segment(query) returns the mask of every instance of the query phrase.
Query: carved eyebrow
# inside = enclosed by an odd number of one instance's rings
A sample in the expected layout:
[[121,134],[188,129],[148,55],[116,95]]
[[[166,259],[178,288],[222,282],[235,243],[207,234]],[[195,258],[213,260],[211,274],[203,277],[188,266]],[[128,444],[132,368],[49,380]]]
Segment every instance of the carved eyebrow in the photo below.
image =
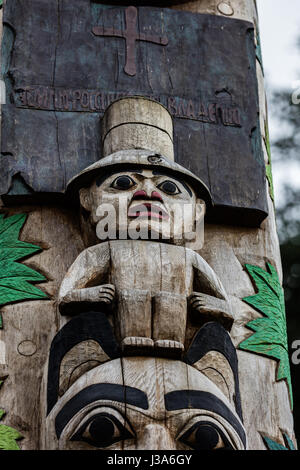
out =
[[246,445],[246,437],[245,432],[239,421],[225,404],[221,400],[211,393],[203,391],[189,390],[183,390],[179,391],[174,391],[165,395],[165,406],[168,411],[172,411],[184,409],[201,409],[213,412],[221,416],[232,425],[239,435],[245,447]]
[[101,399],[119,402],[132,405],[145,410],[149,407],[146,394],[140,390],[132,387],[115,384],[103,383],[105,384],[94,384],[82,390],[76,395],[70,399],[58,414],[55,420],[55,428],[58,439],[67,424],[75,414],[89,404]]

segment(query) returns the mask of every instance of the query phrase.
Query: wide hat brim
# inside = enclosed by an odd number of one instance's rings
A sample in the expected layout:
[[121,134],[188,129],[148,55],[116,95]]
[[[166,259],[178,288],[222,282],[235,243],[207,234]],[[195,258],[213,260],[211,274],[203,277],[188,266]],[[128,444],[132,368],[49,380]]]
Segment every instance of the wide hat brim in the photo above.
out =
[[78,198],[79,189],[90,185],[95,178],[119,172],[128,169],[133,170],[143,168],[159,170],[163,173],[173,175],[176,179],[181,180],[189,184],[195,192],[198,198],[203,199],[206,203],[208,210],[212,205],[212,200],[210,192],[205,183],[191,172],[182,166],[170,160],[163,156],[151,151],[136,149],[119,151],[99,160],[82,171],[68,182],[66,194],[70,199]]

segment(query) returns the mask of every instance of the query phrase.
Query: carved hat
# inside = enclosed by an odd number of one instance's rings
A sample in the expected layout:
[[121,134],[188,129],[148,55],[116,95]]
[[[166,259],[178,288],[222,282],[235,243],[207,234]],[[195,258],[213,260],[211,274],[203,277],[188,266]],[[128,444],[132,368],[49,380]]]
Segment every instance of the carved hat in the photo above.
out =
[[212,204],[210,191],[204,182],[190,171],[174,161],[173,130],[172,118],[168,110],[161,104],[148,98],[134,96],[123,98],[112,103],[105,112],[102,123],[102,130],[103,158],[86,168],[70,180],[67,187],[67,194],[73,196],[77,194],[79,189],[88,185],[97,177],[101,177],[118,172],[143,168],[151,169],[171,175],[190,184],[197,196],[204,200],[209,208]]
[[100,160],[85,169],[69,181],[67,188],[67,194],[70,196],[77,194],[80,188],[88,186],[96,177],[100,177],[123,171],[144,168],[156,170],[166,174],[172,175],[176,178],[187,182],[194,190],[197,196],[205,201],[208,207],[212,205],[210,191],[201,179],[185,168],[161,155],[154,152],[137,149],[119,151]]

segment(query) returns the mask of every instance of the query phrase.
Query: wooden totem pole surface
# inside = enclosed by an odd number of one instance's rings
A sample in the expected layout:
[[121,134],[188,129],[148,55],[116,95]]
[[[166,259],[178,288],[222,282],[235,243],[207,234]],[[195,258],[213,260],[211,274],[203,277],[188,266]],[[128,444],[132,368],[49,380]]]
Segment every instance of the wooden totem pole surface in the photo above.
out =
[[[150,2],[104,2],[89,0],[6,0],[1,11],[2,41],[2,73],[6,86],[6,104],[2,104],[0,254],[0,293],[1,315],[0,344],[1,413],[0,448],[45,449],[267,449],[296,448],[292,412],[293,404],[288,355],[280,254],[275,221],[266,103],[256,7],[254,0],[209,0]],[[198,230],[195,242],[181,219],[174,216],[178,207],[189,206],[187,225]],[[138,220],[144,239],[124,234],[124,224]],[[105,240],[103,219],[117,226]],[[108,215],[108,203],[115,212],[111,220]],[[204,226],[204,244],[200,234]]]

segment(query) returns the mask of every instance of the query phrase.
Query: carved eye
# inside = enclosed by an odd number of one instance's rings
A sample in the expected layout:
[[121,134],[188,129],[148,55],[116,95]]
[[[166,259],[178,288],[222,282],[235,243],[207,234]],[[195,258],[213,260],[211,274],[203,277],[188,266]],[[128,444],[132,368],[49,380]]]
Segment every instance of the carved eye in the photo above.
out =
[[190,429],[180,436],[180,441],[187,445],[193,449],[198,451],[203,450],[234,450],[234,449],[227,439],[224,434],[214,423],[210,422],[202,422],[195,423]]
[[116,178],[111,185],[113,188],[121,190],[127,190],[134,186],[136,184],[132,178],[127,175],[121,175]]
[[72,441],[84,441],[96,447],[103,448],[107,447],[119,441],[134,438],[134,435],[112,414],[102,412],[93,416],[85,422],[71,438]]
[[176,195],[180,193],[182,193],[181,192],[178,187],[173,181],[167,180],[158,185],[157,187],[167,194],[172,195]]

